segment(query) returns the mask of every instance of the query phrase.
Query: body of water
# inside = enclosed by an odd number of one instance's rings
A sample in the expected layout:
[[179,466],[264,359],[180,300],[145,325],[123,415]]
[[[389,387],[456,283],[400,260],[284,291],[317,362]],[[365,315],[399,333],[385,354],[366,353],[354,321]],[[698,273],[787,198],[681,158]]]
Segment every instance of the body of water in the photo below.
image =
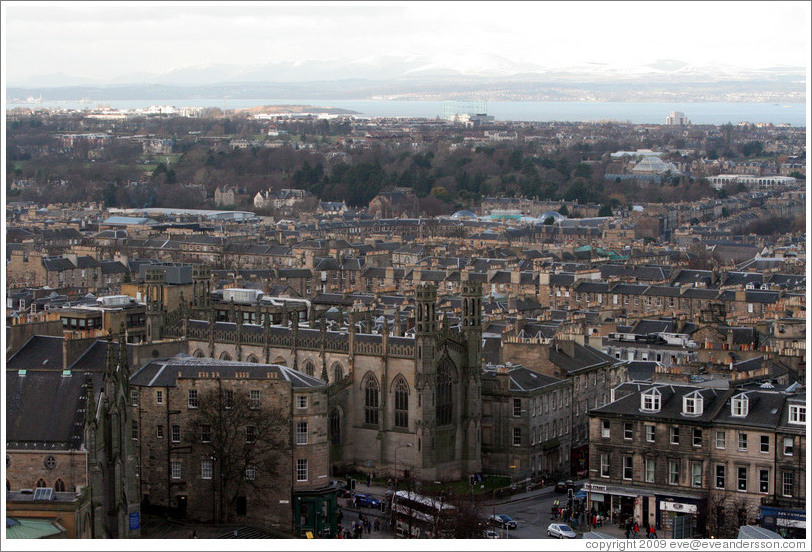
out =
[[[640,124],[663,124],[671,111],[682,111],[693,124],[758,123],[787,124],[798,127],[806,127],[806,105],[801,103],[711,102],[706,103],[624,102],[494,102],[487,103],[488,114],[494,116],[497,121],[581,122],[613,121]],[[265,99],[229,99],[225,100],[201,99],[118,100],[89,99],[83,102],[69,101],[45,101],[39,104],[23,103],[7,103],[7,109],[18,107],[33,107],[66,108],[82,110],[102,105],[117,109],[135,109],[158,105],[214,107],[230,109],[269,105],[303,105],[349,109],[358,112],[365,117],[407,117],[434,118],[443,116],[443,101],[294,99],[269,100]]]

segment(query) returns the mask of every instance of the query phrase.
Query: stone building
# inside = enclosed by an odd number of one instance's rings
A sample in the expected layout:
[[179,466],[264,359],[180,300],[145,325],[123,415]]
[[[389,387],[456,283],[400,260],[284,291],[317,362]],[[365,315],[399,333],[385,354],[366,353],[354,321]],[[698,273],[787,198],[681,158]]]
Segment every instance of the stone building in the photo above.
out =
[[141,466],[140,495],[144,504],[173,509],[181,516],[191,519],[218,521],[238,521],[288,532],[335,530],[335,489],[329,486],[327,388],[324,382],[285,366],[194,357],[179,355],[149,362],[132,375],[133,402],[132,415],[134,420],[131,439]]
[[643,525],[654,524],[664,537],[700,535],[729,537],[732,529],[764,519],[764,511],[772,512],[773,527],[795,528],[804,527],[805,441],[802,428],[805,423],[805,394],[800,386],[749,385],[737,388],[715,388],[693,385],[625,383],[613,390],[614,402],[590,411],[590,448],[589,500],[599,511],[616,512],[620,519],[635,518]]
[[349,312],[347,326],[341,313],[341,327],[328,330],[324,313],[317,314],[307,325],[300,323],[297,315],[277,326],[269,317],[246,324],[240,316],[234,321],[216,321],[210,308],[204,307],[180,317],[174,312],[166,327],[167,336],[187,337],[189,354],[196,357],[279,364],[319,377],[329,384],[329,421],[331,474],[359,468],[379,475],[396,473],[395,455],[402,468],[425,480],[454,480],[481,471],[480,415],[481,373],[481,285],[468,282],[462,285],[462,315],[459,328],[451,328],[447,321],[441,325],[438,317],[436,287],[419,285],[416,294],[416,315],[413,335],[405,336],[398,316],[391,336],[388,320],[377,333],[358,323],[364,313]]
[[517,480],[540,475],[550,476],[558,472],[570,473],[570,449],[571,405],[572,381],[537,373],[521,366],[498,366],[493,368],[487,366],[482,379],[482,443],[483,469],[490,473],[503,473]]

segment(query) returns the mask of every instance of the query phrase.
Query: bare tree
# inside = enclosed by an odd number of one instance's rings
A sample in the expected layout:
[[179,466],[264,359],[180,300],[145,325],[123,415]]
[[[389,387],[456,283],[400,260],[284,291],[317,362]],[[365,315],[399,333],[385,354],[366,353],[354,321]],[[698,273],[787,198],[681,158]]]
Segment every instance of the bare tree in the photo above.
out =
[[279,459],[290,448],[289,417],[282,408],[252,403],[247,392],[223,387],[222,381],[217,379],[217,388],[201,393],[198,409],[192,423],[195,447],[201,459],[211,458],[213,475],[217,498],[217,521],[222,523],[230,520],[233,515],[238,497],[250,494],[258,498],[269,497],[277,480]]
[[707,532],[709,536],[717,538],[737,538],[739,527],[746,525],[758,515],[757,507],[742,497],[724,492],[712,494],[707,502]]

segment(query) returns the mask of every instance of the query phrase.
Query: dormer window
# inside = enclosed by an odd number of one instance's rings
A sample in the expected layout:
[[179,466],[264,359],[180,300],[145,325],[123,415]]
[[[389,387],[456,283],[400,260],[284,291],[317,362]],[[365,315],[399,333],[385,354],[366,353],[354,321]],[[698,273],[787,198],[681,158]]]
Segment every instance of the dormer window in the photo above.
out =
[[806,405],[789,405],[789,423],[796,424],[806,424]]
[[647,412],[659,412],[661,407],[661,392],[655,388],[644,392],[641,396],[641,410]]
[[690,416],[698,416],[702,415],[704,402],[702,396],[698,390],[683,397],[683,415]]
[[746,417],[749,412],[749,399],[746,394],[741,394],[732,398],[731,405],[731,415],[734,417]]

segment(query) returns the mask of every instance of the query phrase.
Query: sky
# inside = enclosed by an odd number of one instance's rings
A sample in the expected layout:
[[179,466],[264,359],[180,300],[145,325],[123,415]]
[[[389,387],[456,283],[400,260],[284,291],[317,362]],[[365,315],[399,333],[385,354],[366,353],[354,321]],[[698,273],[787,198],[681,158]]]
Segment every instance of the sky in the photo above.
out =
[[4,77],[10,86],[35,76],[61,73],[102,81],[140,73],[162,74],[180,68],[223,63],[245,65],[312,60],[367,59],[382,55],[427,56],[460,66],[481,64],[495,56],[538,67],[557,68],[601,64],[632,68],[668,58],[694,65],[720,65],[754,69],[776,66],[809,66],[810,43],[810,2],[299,2],[238,2],[229,4],[192,2],[8,2],[3,2]]

